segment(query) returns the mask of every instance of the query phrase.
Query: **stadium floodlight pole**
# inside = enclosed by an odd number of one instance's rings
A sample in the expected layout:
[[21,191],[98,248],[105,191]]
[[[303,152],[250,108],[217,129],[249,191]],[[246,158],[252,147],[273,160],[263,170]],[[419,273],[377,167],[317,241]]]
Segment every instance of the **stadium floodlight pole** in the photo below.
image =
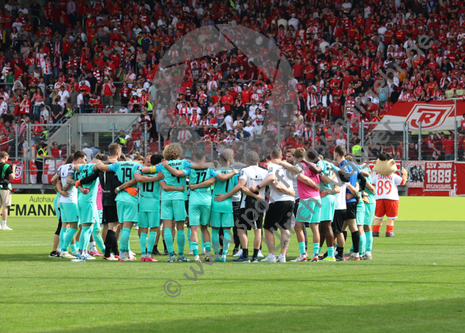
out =
[[18,158],[18,145],[19,147],[18,138],[19,140],[18,135],[18,129],[19,129],[17,124],[15,124],[15,158]]
[[347,128],[347,151],[349,154],[350,150],[350,142],[349,144],[350,140],[350,125],[348,125]]
[[453,98],[449,98],[445,100],[450,101],[454,100],[454,161],[457,161],[458,157],[458,131],[457,112],[457,100],[463,100],[463,98],[461,97],[457,97]]
[[312,122],[312,149],[315,149],[315,122]]
[[147,154],[147,144],[148,146],[147,141],[147,122],[144,122],[144,156],[148,155]]
[[422,161],[421,160],[421,135],[422,123],[420,120],[419,124],[419,128],[418,141],[418,160]]
[[408,161],[409,159],[409,122],[406,122],[406,142],[404,144],[405,156],[405,160]]
[[80,150],[82,150],[82,145],[83,129],[83,123],[81,123],[80,126],[80,134],[79,138]]

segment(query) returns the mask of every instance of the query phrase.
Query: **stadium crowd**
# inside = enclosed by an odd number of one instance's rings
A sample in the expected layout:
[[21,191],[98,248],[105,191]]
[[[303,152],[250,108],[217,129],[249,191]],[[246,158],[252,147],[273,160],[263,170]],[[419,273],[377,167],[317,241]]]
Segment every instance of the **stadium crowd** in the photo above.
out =
[[[36,124],[54,123],[74,112],[142,113],[134,132],[142,137],[127,134],[119,142],[131,150],[139,150],[147,122],[151,141],[157,140],[159,130],[164,126],[169,128],[168,134],[163,136],[163,141],[197,144],[201,141],[208,145],[212,143],[217,154],[226,148],[243,149],[246,140],[264,157],[269,143],[276,143],[279,126],[282,149],[317,146],[326,139],[329,157],[336,145],[350,143],[354,155],[361,154],[360,131],[364,130],[366,139],[375,126],[361,122],[378,123],[395,103],[406,101],[431,101],[445,99],[445,91],[464,89],[463,59],[465,52],[462,40],[465,36],[465,10],[463,2],[454,0],[434,1],[360,1],[340,0],[320,2],[304,1],[283,1],[278,4],[268,1],[192,1],[186,2],[128,1],[49,1],[44,5],[35,0],[27,7],[8,0],[0,13],[1,65],[0,110],[0,145],[13,157],[9,143],[18,125],[22,141],[27,137],[22,127],[29,122]],[[167,92],[160,60],[173,44],[187,33],[199,27],[235,22],[265,35],[277,44],[291,64],[295,80],[297,105],[285,125],[278,122],[269,99],[273,85],[253,62],[237,48],[186,62],[188,66],[182,74],[182,88],[178,97]],[[409,147],[409,158],[416,158],[420,148],[424,159],[448,159],[454,134],[431,133],[421,144]],[[401,142],[392,143],[378,149],[370,149],[370,141],[361,143],[377,154],[384,151],[401,158],[404,153]],[[350,122],[350,135],[340,132],[335,120],[354,118],[354,110],[361,114]],[[40,127],[32,127],[32,137],[46,139]],[[465,144],[465,137],[460,133],[459,147],[462,157]],[[210,49],[215,42],[207,39],[200,47]],[[428,43],[418,40],[423,34],[429,37]],[[370,90],[374,92],[368,99],[361,98]],[[465,130],[465,120],[460,129]]]

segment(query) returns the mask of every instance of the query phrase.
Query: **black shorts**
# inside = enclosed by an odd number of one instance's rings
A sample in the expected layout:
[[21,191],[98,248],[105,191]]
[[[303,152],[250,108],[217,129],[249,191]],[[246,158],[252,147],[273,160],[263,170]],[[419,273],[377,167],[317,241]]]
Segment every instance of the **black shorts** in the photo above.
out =
[[102,224],[114,223],[118,222],[117,206],[103,206],[102,211]]
[[291,229],[292,219],[293,218],[294,202],[292,201],[278,201],[270,204],[265,218],[264,227],[265,230],[277,230],[281,228],[285,230]]
[[247,230],[258,229],[262,229],[263,222],[263,218],[264,214],[252,209],[241,208],[238,212],[239,216],[239,219],[235,221],[235,225],[238,229]]
[[347,210],[335,210],[334,216],[333,218],[332,225],[333,233],[336,234],[342,233],[342,230],[344,222],[346,211]]
[[352,203],[347,203],[347,207],[346,212],[344,218],[344,220],[356,219],[357,211],[357,202],[350,202]]

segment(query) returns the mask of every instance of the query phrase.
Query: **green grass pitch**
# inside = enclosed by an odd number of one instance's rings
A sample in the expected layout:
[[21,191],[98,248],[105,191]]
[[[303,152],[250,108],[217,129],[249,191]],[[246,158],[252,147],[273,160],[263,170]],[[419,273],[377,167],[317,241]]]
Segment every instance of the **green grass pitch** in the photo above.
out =
[[[378,332],[463,332],[465,320],[465,261],[462,237],[465,231],[464,222],[396,222],[396,238],[374,238],[373,261],[333,263],[235,264],[231,262],[202,265],[204,273],[195,281],[187,280],[182,274],[193,275],[189,269],[194,263],[177,263],[105,262],[101,259],[83,263],[72,263],[65,259],[48,258],[56,225],[55,218],[10,218],[9,225],[14,231],[0,231],[0,332],[137,332],[141,331],[172,332]],[[163,291],[167,280],[175,280],[182,286],[178,297],[170,297]],[[299,255],[295,235],[291,242],[288,261]],[[131,249],[139,254],[137,231],[131,232]],[[167,257],[157,257],[161,261]]]

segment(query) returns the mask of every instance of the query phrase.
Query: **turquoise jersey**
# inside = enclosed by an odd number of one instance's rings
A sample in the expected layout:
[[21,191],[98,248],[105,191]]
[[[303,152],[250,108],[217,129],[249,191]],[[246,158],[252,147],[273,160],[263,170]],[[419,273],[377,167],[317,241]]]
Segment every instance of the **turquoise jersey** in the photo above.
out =
[[[178,187],[184,186],[186,189],[186,177],[176,177],[171,174],[170,171],[163,167],[162,168],[162,172],[164,176],[164,181],[167,185],[171,186]],[[178,191],[172,191],[168,192],[162,190],[161,200],[186,200],[186,194],[182,192]],[[185,170],[193,164],[184,160],[172,160],[167,163],[172,167],[178,170],[182,170],[186,176],[187,170]]]
[[[375,193],[371,192],[368,188],[367,186],[365,189],[365,191],[368,195],[369,202],[371,203],[375,203]],[[367,177],[365,177],[367,182],[367,183],[372,184],[372,182],[371,171],[369,167],[364,167],[366,168],[362,168],[362,170],[366,170],[369,172],[369,176]]]
[[[98,179],[97,179],[92,182],[91,183],[82,185],[82,187],[87,188],[90,190],[89,194],[85,195],[81,193],[79,190],[80,195],[78,195],[78,201],[87,202],[92,202],[96,203],[98,190]],[[78,179],[82,179],[86,177],[91,175],[93,172],[93,168],[95,164],[87,164],[85,165],[81,165],[79,168],[79,172],[77,173],[77,177]]]
[[[240,175],[236,175],[225,181],[216,180],[213,191],[212,211],[222,213],[233,213],[233,208],[232,201],[233,197],[228,198],[228,199],[221,202],[217,202],[213,199],[219,195],[224,195],[228,193],[232,188],[238,184],[238,176]],[[232,168],[219,168],[217,173],[226,174],[232,172]]]
[[[189,176],[189,185],[197,185],[211,178],[215,178],[218,173],[211,168],[207,169],[199,170],[188,168],[186,171],[186,175]],[[208,187],[200,188],[190,191],[189,200],[190,205],[200,205],[211,206],[211,186]]]
[[[330,177],[336,172],[338,172],[340,169],[333,164],[329,162],[324,160],[320,160],[317,164],[318,167],[319,165],[322,169],[322,172],[325,176]],[[321,190],[330,190],[334,188],[331,183],[326,183],[322,181],[320,181]]]
[[[139,183],[139,192],[140,198],[139,207],[141,212],[158,212],[160,209],[160,196],[161,188],[158,180],[157,182]],[[156,169],[157,173],[149,174],[141,174],[149,177],[156,177],[158,173],[162,171],[162,166],[157,164]]]
[[[119,181],[123,183],[132,180],[137,172],[141,173],[142,165],[136,162],[130,161],[125,161],[123,162],[118,162],[109,166],[110,171],[115,172]],[[138,197],[131,195],[125,191],[120,191],[116,197],[115,201],[120,202],[125,202],[131,204],[138,204]]]

